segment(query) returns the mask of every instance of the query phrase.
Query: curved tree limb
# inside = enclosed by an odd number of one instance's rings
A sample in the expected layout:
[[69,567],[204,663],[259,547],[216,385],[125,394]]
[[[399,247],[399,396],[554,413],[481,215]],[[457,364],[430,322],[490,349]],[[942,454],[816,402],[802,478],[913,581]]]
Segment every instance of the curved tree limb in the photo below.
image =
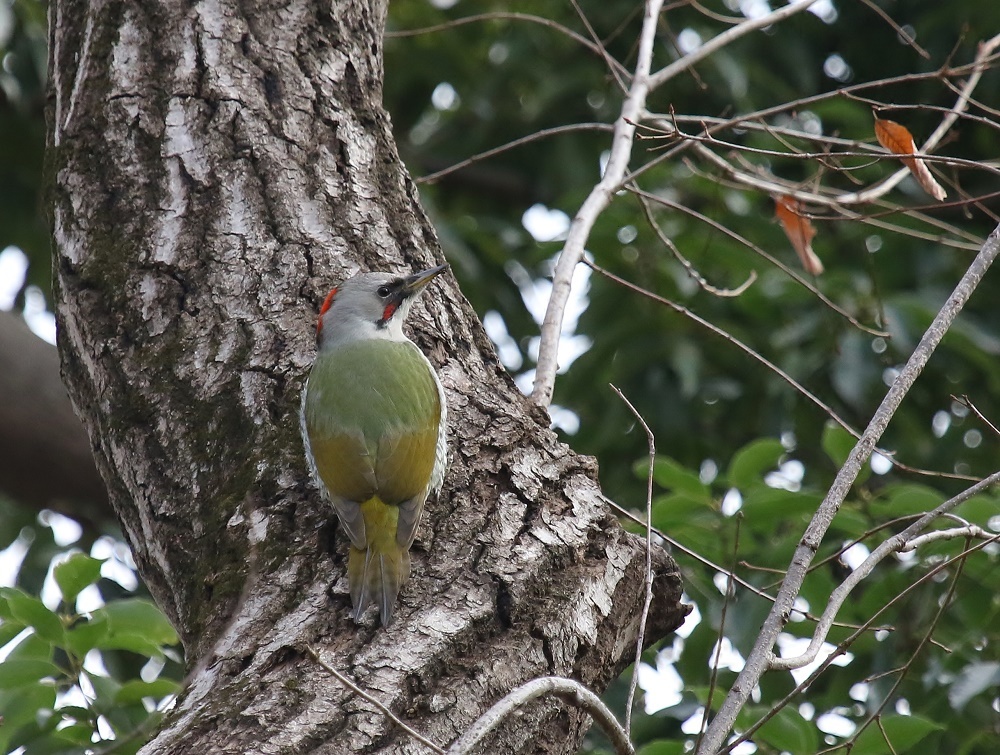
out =
[[640,37],[637,63],[628,93],[614,127],[611,150],[601,181],[595,185],[572,221],[564,247],[558,258],[553,275],[553,285],[541,328],[541,339],[535,380],[531,397],[536,404],[546,408],[551,401],[558,364],[558,348],[565,308],[570,294],[573,271],[583,256],[585,246],[591,230],[599,215],[608,205],[627,170],[638,120],[645,107],[646,96],[649,90],[649,73],[652,62],[653,47],[662,0],[647,0]]
[[803,534],[775,600],[743,668],[717,714],[709,726],[698,752],[715,753],[721,747],[736,721],[736,717],[773,659],[772,649],[789,615],[813,558],[833,519],[857,477],[863,463],[867,460],[893,415],[933,352],[1000,251],[1000,225],[990,236],[926,331],[887,393],[868,426],[842,466],[822,503]]
[[582,708],[591,715],[606,734],[619,755],[631,755],[635,752],[627,734],[611,712],[597,696],[574,680],[556,677],[545,677],[530,681],[511,691],[484,714],[448,749],[446,755],[469,755],[484,739],[491,732],[518,709],[537,699],[547,696],[556,696]]
[[876,566],[892,553],[911,550],[924,543],[946,538],[961,537],[989,537],[981,528],[972,526],[934,532],[918,537],[920,533],[936,519],[957,506],[1000,482],[1000,472],[997,472],[941,504],[898,533],[886,539],[834,589],[813,634],[807,649],[797,657],[780,657],[772,655],[768,662],[769,669],[791,669],[800,668],[813,662],[819,654],[840,609],[852,591],[862,580],[873,572]]

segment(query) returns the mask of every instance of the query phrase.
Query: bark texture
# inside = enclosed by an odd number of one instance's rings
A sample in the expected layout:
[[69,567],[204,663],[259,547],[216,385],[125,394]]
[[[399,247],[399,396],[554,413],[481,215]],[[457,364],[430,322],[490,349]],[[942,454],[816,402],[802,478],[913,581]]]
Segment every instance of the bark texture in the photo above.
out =
[[[426,751],[307,658],[307,644],[432,739],[445,745],[512,686],[541,674],[572,675],[598,691],[630,660],[643,592],[644,551],[640,540],[623,532],[600,496],[593,462],[562,446],[504,373],[474,314],[451,280],[439,282],[411,315],[416,339],[437,366],[449,398],[451,465],[442,494],[429,505],[413,553],[413,577],[403,591],[391,629],[352,625],[344,573],[345,544],[331,512],[308,481],[297,423],[300,388],[314,352],[314,313],[331,284],[361,269],[415,270],[440,260],[439,247],[396,151],[381,97],[384,1],[147,3],[57,0],[51,6],[50,167],[60,343],[65,380],[90,432],[111,498],[150,590],[178,628],[192,670],[188,690],[144,753],[226,752],[406,753]],[[509,723],[482,752],[575,753],[589,720],[557,701],[547,701]],[[657,639],[683,620],[679,578],[673,562],[657,551],[655,597],[647,640]]]

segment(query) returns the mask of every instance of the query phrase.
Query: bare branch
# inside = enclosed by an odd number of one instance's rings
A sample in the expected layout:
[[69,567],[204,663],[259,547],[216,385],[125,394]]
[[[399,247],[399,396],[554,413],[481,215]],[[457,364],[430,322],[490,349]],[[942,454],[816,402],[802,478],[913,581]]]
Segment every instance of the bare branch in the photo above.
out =
[[[695,142],[694,150],[698,156],[720,169],[734,181],[745,186],[768,194],[785,194],[804,202],[831,208],[847,213],[845,206],[856,202],[844,202],[842,198],[852,196],[823,187],[804,189],[800,183],[784,179],[758,167],[740,168],[711,149],[708,145],[712,144],[741,153],[746,153],[800,160],[815,160],[848,157],[887,158],[888,154],[882,150],[831,152],[791,152],[747,147],[718,140],[710,135],[696,135],[686,133],[674,128],[671,135],[683,140]],[[928,163],[941,163],[947,165],[987,171],[1000,176],[1000,167],[986,162],[920,154],[920,159]],[[963,206],[969,203],[967,198],[959,201],[944,203],[935,203],[932,207]],[[856,220],[862,220],[866,217],[853,212],[850,217]],[[658,127],[663,128],[663,121],[655,121]],[[848,169],[841,167],[839,171],[844,174]]]
[[879,337],[889,337],[888,333],[863,324],[856,318],[829,298],[813,284],[796,271],[789,267],[758,245],[719,222],[678,202],[641,190],[634,190],[640,195],[658,204],[678,210],[712,227],[740,243],[779,269],[809,291],[830,308],[860,330]]
[[879,16],[911,47],[926,60],[930,60],[931,56],[924,48],[920,46],[910,34],[905,29],[895,22],[890,15],[871,0],[861,0],[862,3]]
[[[851,592],[863,579],[872,573],[877,565],[892,553],[910,550],[925,542],[959,536],[970,537],[971,527],[959,528],[960,535],[955,535],[956,530],[943,530],[916,538],[933,520],[1000,481],[1000,472],[997,472],[925,514],[903,531],[888,538],[872,551],[833,592],[805,652],[798,656],[785,658],[771,657],[768,665],[773,669],[790,669],[803,667],[814,661],[827,637],[835,617]],[[981,528],[975,527],[981,534]]]
[[750,274],[745,281],[734,289],[722,289],[711,284],[695,269],[693,265],[679,250],[676,245],[664,232],[655,219],[646,197],[634,189],[648,223],[662,243],[667,247],[692,279],[705,291],[716,296],[724,298],[737,297],[747,290],[757,279],[757,274],[755,270],[751,270]]
[[612,131],[612,126],[604,123],[580,123],[560,126],[540,130],[506,143],[497,147],[481,152],[443,169],[414,179],[416,184],[432,183],[447,175],[474,164],[520,146],[551,136],[563,133],[592,130],[599,131]]
[[[950,112],[944,117],[936,129],[921,147],[919,152],[923,155],[933,150],[953,126],[959,116],[968,106],[970,96],[977,86],[986,68],[986,62],[1000,44],[1000,33],[989,40],[980,43],[973,64],[972,72]],[[839,205],[861,204],[869,202],[886,194],[909,175],[909,170],[904,167],[888,178],[865,190],[850,194],[841,195],[837,200]]]
[[989,237],[945,304],[938,313],[886,395],[864,433],[841,468],[823,502],[810,522],[795,552],[786,577],[744,667],[708,730],[700,751],[713,753],[719,750],[734,725],[736,718],[773,658],[772,648],[792,609],[811,562],[829,526],[857,477],[863,463],[867,460],[893,415],[948,329],[978,285],[1000,250],[1000,225]]
[[[743,342],[685,307],[634,284],[587,260],[583,262],[593,270],[627,288],[665,305],[732,344],[777,375],[794,389],[821,409],[835,422],[855,438],[860,439],[862,435],[842,418],[827,404],[775,364]],[[906,465],[894,458],[894,452],[876,448],[874,449],[901,470],[923,475],[976,482],[978,478],[967,475],[920,469]]]
[[733,589],[736,565],[738,561],[740,528],[742,517],[738,512],[736,519],[736,531],[734,540],[733,555],[734,566],[727,577],[726,590],[721,609],[714,656],[711,663],[711,671],[707,695],[698,735],[695,744],[696,750],[705,734],[709,717],[708,713],[712,708],[714,695],[716,690],[722,650],[722,642],[725,636],[726,620],[731,601],[734,595]]
[[897,670],[898,676],[882,698],[868,720],[858,727],[848,741],[848,746],[856,740],[873,720],[878,722],[879,727],[892,754],[896,755],[896,750],[889,741],[887,734],[881,722],[881,715],[885,709],[895,697],[895,693],[912,667],[914,662],[924,648],[931,640],[933,632],[950,605],[954,596],[959,579],[965,567],[967,552],[957,558],[959,565],[951,579],[946,593],[939,602],[934,616],[905,663]]
[[964,394],[960,397],[951,394],[951,398],[965,406],[996,435],[1000,437],[1000,429],[984,416],[971,400],[968,395]]
[[553,29],[586,47],[606,61],[609,66],[615,66],[617,75],[628,77],[628,71],[613,59],[607,56],[600,45],[596,45],[585,37],[563,25],[551,19],[535,15],[517,12],[505,12],[501,11],[477,14],[463,17],[441,24],[414,29],[387,31],[384,36],[388,38],[401,38],[448,30],[467,24],[495,20],[512,20],[533,23]]
[[569,297],[573,271],[583,255],[586,242],[597,218],[610,202],[614,192],[621,182],[628,168],[637,121],[645,107],[655,34],[662,0],[647,0],[639,43],[639,50],[635,73],[619,117],[615,123],[610,156],[601,180],[592,190],[572,221],[566,242],[555,267],[552,290],[541,329],[541,339],[535,380],[531,398],[537,404],[544,407],[551,401],[558,364],[558,348],[564,312]]
[[646,432],[649,457],[649,467],[647,475],[646,518],[645,524],[646,544],[646,561],[645,594],[638,631],[635,657],[626,706],[626,718],[625,731],[630,737],[633,702],[638,682],[638,674],[644,642],[645,629],[652,597],[652,526],[651,522],[655,456],[655,438],[647,423],[633,405],[613,383],[611,388],[627,406]]
[[[798,683],[796,687],[770,708],[766,714],[736,737],[729,741],[719,754],[731,752],[739,743],[749,740],[758,729],[798,695],[810,687],[815,680],[865,632],[871,630],[876,619],[923,584],[931,580],[954,563],[962,560],[972,553],[983,548],[988,543],[980,542],[957,555],[936,565],[918,579],[910,584],[879,608],[867,621],[848,637],[837,645],[835,650],[831,653],[804,679]],[[868,677],[868,682],[891,671]],[[939,643],[931,639],[932,644],[942,647]]]
[[342,684],[347,687],[353,692],[376,707],[379,711],[409,735],[439,755],[445,755],[445,750],[423,736],[400,719],[383,703],[362,689],[334,667],[324,662],[314,648],[306,646],[307,652],[314,662],[337,679]]
[[748,19],[714,37],[695,50],[658,71],[650,77],[649,85],[650,89],[656,89],[678,74],[740,38],[752,32],[774,24],[809,8],[817,0],[803,0],[799,2],[793,2],[777,10],[753,19]]
[[[814,104],[838,97],[853,97],[859,92],[873,89],[937,79],[948,85],[950,79],[969,74],[970,78],[985,69],[991,61],[991,56],[980,54],[973,62],[960,66],[922,73],[913,73],[872,81],[867,81],[801,98],[734,117],[728,120],[697,116],[675,116],[678,121],[701,123],[715,123],[712,127],[705,129],[706,134],[713,134],[725,129],[734,127],[747,128],[755,121],[762,122],[766,118],[783,113],[802,110]],[[637,168],[624,178],[626,184],[646,171],[690,148],[691,142],[682,142]],[[959,114],[965,110],[954,106],[949,111]],[[962,91],[972,93],[967,81]],[[930,148],[925,144],[922,151],[926,151]],[[972,102],[971,97],[967,95],[966,100]],[[808,138],[803,134],[798,134],[803,138]]]
[[966,525],[966,526],[935,531],[913,538],[899,549],[900,553],[911,551],[931,542],[960,538],[972,540],[997,540],[1000,536],[987,532],[977,525]]
[[575,680],[561,677],[542,677],[528,682],[512,690],[486,712],[457,740],[448,749],[446,755],[467,755],[493,730],[506,718],[531,701],[551,694],[585,710],[603,730],[619,755],[634,755],[634,749],[626,733],[612,713],[596,695]]
[[625,70],[622,65],[609,54],[605,46],[596,33],[585,13],[576,0],[570,0],[575,12],[590,36],[593,43],[598,49],[608,68],[615,80],[619,88],[624,93],[628,92],[627,82],[621,73]]

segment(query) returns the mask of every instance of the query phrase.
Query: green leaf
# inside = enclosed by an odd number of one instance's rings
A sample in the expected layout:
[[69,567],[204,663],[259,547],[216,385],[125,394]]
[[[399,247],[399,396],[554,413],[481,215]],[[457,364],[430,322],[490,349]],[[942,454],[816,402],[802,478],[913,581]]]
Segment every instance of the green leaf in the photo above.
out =
[[[654,480],[660,487],[675,492],[682,492],[710,500],[710,491],[708,486],[701,482],[698,473],[685,467],[670,457],[657,456],[653,466],[653,474]],[[637,461],[634,467],[637,476],[644,480],[648,477],[648,459]]]
[[14,619],[26,625],[31,626],[40,637],[53,643],[61,645],[64,640],[64,632],[62,623],[59,617],[45,606],[40,599],[30,596],[18,589],[5,587],[0,589],[0,597],[5,598],[11,614]]
[[777,531],[778,527],[787,523],[806,519],[817,510],[822,501],[822,494],[804,491],[794,492],[777,488],[757,487],[743,497],[742,510],[744,514],[746,525],[756,530],[766,530]]
[[657,739],[645,744],[637,751],[636,755],[682,755],[685,751],[685,744],[683,740],[678,741],[665,739]]
[[813,723],[805,719],[794,709],[785,707],[763,725],[753,737],[765,741],[780,751],[810,755],[818,750],[819,738],[817,730]]
[[872,524],[871,520],[855,508],[857,507],[843,506],[831,522],[830,532],[852,539],[860,537],[871,528]]
[[992,517],[1000,513],[1000,498],[989,495],[978,495],[963,503],[953,510],[954,514],[972,522],[984,524]]
[[94,732],[94,727],[81,724],[66,726],[58,730],[51,735],[51,739],[57,744],[62,748],[54,751],[64,753],[94,750],[92,739]]
[[172,645],[178,642],[177,634],[164,615],[153,603],[144,599],[135,598],[110,602],[93,613],[94,620],[107,619],[110,627],[108,637],[97,646],[100,647],[134,649],[138,652],[145,653],[148,647],[158,648],[163,645]]
[[35,683],[46,677],[60,677],[64,674],[55,664],[47,660],[31,659],[6,659],[0,666],[0,689],[11,689],[24,686],[28,684]]
[[715,522],[720,516],[711,502],[698,497],[693,497],[684,493],[679,493],[659,497],[654,501],[652,509],[652,525],[668,535],[677,527],[700,523],[707,526]]
[[763,478],[766,473],[775,469],[778,465],[778,461],[786,451],[779,440],[771,438],[763,438],[751,442],[738,451],[731,460],[726,476],[729,484],[743,491],[757,485],[763,484]]
[[891,486],[884,491],[884,503],[876,503],[873,508],[880,515],[888,517],[894,517],[926,513],[941,504],[946,499],[942,493],[922,485],[914,484],[900,484]]
[[33,718],[19,728],[11,735],[8,746],[13,749],[22,748],[24,755],[69,755],[66,744],[53,738],[55,728],[61,722],[61,717],[52,710],[39,710]]
[[77,706],[64,706],[59,707],[59,714],[65,719],[84,723],[90,730],[92,734],[95,727],[89,724],[96,719],[96,714],[88,708]]
[[[891,755],[894,751],[898,755],[907,752],[932,732],[943,729],[943,725],[920,716],[889,715],[882,717],[881,722],[885,732],[884,736],[876,722],[870,723],[857,739],[854,747],[851,751],[852,755]],[[886,736],[892,744],[891,749],[886,741]]]
[[53,656],[53,647],[51,643],[34,633],[23,638],[8,655],[6,660],[37,660],[50,661]]
[[18,621],[11,619],[0,620],[0,647],[4,646],[12,640],[25,629],[25,625]]
[[119,682],[111,678],[88,672],[84,672],[93,687],[95,694],[95,699],[92,706],[94,710],[101,713],[105,713],[115,707],[115,699],[122,686]]
[[856,443],[854,437],[839,425],[830,419],[825,423],[822,435],[821,444],[824,451],[834,464],[838,467],[842,466]]
[[[838,469],[844,464],[857,442],[857,439],[837,423],[829,420],[825,423],[821,443],[824,451]],[[856,484],[863,484],[871,474],[871,465],[864,464],[860,469]]]
[[65,648],[74,654],[77,658],[81,659],[92,649],[96,647],[105,647],[111,631],[110,623],[107,616],[94,616],[87,620],[81,621],[66,631]]
[[0,726],[0,752],[10,752],[13,748],[9,745],[21,728],[33,722],[38,714],[43,711],[51,711],[55,705],[56,691],[54,687],[49,685],[35,684],[11,690],[0,690],[0,709],[3,713],[3,726]]
[[104,560],[93,558],[86,554],[78,552],[72,554],[68,559],[55,566],[53,570],[53,576],[61,591],[64,602],[72,607],[80,592],[86,587],[99,581],[101,568]]
[[169,695],[178,694],[182,686],[178,682],[167,679],[158,679],[151,682],[147,682],[139,680],[134,680],[124,683],[121,688],[114,696],[114,701],[119,704],[127,704],[141,702],[143,698],[152,698],[159,700]]

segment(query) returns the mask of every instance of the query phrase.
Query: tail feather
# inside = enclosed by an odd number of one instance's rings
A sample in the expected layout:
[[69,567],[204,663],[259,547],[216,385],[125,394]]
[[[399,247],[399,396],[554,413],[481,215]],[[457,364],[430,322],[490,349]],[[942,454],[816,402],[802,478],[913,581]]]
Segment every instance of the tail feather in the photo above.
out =
[[410,572],[410,559],[408,549],[398,543],[396,536],[397,512],[396,507],[384,504],[377,498],[373,498],[361,505],[365,521],[367,546],[364,550],[351,545],[349,550],[348,577],[354,610],[353,619],[359,623],[362,615],[372,603],[378,604],[382,626],[388,626],[392,619],[394,607],[400,589],[407,580]]

